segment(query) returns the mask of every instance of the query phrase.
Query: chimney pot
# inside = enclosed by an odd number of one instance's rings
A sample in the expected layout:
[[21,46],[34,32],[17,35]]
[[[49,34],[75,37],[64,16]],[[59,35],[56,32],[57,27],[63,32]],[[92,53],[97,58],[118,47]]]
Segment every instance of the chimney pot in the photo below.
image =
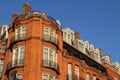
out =
[[32,9],[29,3],[25,3],[23,6],[23,15],[28,14],[26,13],[31,12]]

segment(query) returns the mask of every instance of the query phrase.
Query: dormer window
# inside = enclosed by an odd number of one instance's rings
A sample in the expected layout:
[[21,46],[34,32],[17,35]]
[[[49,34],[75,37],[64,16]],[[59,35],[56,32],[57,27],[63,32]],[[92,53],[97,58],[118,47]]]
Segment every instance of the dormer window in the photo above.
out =
[[78,49],[81,51],[83,51],[84,47],[84,45],[82,41],[79,41],[78,45]]
[[100,62],[100,52],[99,48],[96,48],[94,52],[94,59],[98,62]]

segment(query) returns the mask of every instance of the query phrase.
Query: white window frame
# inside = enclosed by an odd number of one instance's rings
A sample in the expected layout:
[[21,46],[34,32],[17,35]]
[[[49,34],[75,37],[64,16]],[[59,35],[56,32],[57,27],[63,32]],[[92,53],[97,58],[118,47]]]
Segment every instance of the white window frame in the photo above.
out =
[[86,73],[86,80],[90,80],[90,73]]
[[[25,53],[25,46],[21,46],[13,48],[12,58],[12,62],[13,66],[15,62],[14,60],[17,60],[17,64],[18,62],[19,64],[20,60],[24,60],[24,57]],[[24,47],[23,49],[24,51],[22,51],[23,53],[23,58],[21,58],[21,50],[22,47]]]
[[[45,71],[42,75],[42,80],[55,80],[56,76],[49,73],[45,73]],[[52,76],[53,79],[51,79]],[[46,79],[45,77],[46,75]]]
[[93,80],[96,80],[97,79],[95,74],[94,76],[93,74]]
[[68,80],[72,80],[72,64],[70,63],[68,63]]
[[79,66],[75,66],[75,77],[76,79],[74,80],[79,80],[79,76],[80,78],[79,73]]
[[[43,46],[43,60],[48,60],[47,64],[45,63],[47,65],[49,65],[49,61],[53,61],[53,64],[52,64],[54,68],[54,62],[58,63],[57,62],[57,54],[55,50],[55,49],[45,46],[44,48]],[[45,54],[46,52],[47,54],[48,55]],[[47,53],[46,51],[47,49]],[[45,57],[45,55],[46,55],[46,56]],[[52,57],[53,57],[53,58],[52,59]],[[57,66],[56,65],[56,67],[57,67]]]

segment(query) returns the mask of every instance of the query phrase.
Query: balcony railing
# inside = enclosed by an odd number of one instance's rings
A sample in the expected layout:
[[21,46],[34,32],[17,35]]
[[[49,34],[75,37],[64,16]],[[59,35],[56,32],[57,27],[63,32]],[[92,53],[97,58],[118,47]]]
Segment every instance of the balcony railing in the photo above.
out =
[[7,70],[14,68],[23,66],[24,62],[24,60],[22,59],[17,59],[10,61],[7,65]]
[[67,74],[66,76],[66,80],[84,80],[84,78],[80,77],[80,76]]
[[44,41],[47,41],[52,43],[56,45],[58,45],[58,40],[54,37],[53,37],[50,35],[44,35]]
[[17,35],[16,34],[13,38],[12,36],[11,43],[11,44],[18,41],[25,40],[26,38],[26,34],[21,34]]
[[49,60],[43,60],[43,67],[45,67],[50,68],[54,70],[58,73],[59,73],[59,67],[57,63],[53,61]]

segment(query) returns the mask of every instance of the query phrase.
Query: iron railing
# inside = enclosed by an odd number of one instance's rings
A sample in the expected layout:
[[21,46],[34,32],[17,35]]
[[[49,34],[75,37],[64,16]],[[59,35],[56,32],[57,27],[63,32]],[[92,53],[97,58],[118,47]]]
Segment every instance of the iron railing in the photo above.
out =
[[58,72],[59,72],[59,67],[57,63],[53,61],[49,60],[43,59],[43,67],[45,67],[53,69]]
[[23,66],[24,64],[24,60],[22,59],[17,59],[10,61],[7,65],[7,70],[14,68]]
[[21,34],[13,36],[11,40],[11,44],[18,41],[23,40],[27,39],[26,38],[26,34]]
[[58,40],[54,37],[50,35],[46,35],[48,34],[44,35],[44,41],[48,41],[56,45],[58,45]]
[[[17,17],[15,21],[17,21],[21,19],[26,19],[32,16],[39,16],[37,17],[41,16],[41,17],[52,21],[56,21],[56,19],[50,16],[47,16],[45,12],[36,11],[32,11],[30,12],[29,12],[25,15],[21,15]],[[45,15],[43,15],[44,12]]]
[[79,76],[75,75],[71,74],[73,75],[67,74],[66,76],[66,80],[83,80],[85,79]]

